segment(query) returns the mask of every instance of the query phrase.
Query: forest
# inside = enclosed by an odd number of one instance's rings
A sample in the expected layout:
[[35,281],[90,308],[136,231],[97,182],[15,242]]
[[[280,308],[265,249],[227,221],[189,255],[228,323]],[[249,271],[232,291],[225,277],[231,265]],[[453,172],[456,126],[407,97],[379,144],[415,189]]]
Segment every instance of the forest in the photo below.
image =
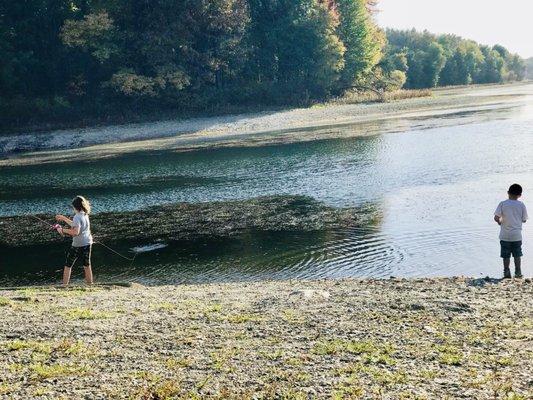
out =
[[0,129],[46,122],[118,121],[170,111],[178,114],[191,113],[226,112],[244,107],[307,105],[355,90],[387,91],[522,80],[526,75],[526,61],[499,45],[490,47],[452,35],[434,35],[429,32],[382,30],[374,20],[380,4],[375,0],[23,0],[0,3]]

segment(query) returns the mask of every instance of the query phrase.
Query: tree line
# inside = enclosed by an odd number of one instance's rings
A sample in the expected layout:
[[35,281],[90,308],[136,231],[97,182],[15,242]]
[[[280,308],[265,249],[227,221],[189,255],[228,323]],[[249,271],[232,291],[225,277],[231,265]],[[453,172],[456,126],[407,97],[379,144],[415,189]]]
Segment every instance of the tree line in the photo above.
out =
[[387,33],[387,44],[383,63],[402,71],[406,74],[405,88],[429,88],[440,86],[498,83],[523,80],[526,75],[526,63],[520,56],[509,52],[505,47],[498,45],[492,47],[478,44],[474,41],[464,39],[458,36],[449,34],[435,35],[428,32],[418,32],[414,30],[401,31],[389,29]]
[[525,60],[526,66],[526,78],[532,80],[533,80],[533,57],[532,57]]
[[426,32],[381,30],[374,20],[377,0],[29,0],[0,3],[0,117],[5,125],[40,121],[82,120],[88,117],[144,114],[159,110],[215,110],[230,106],[303,104],[341,94],[352,89],[385,91],[402,88],[426,88],[443,85],[495,82],[523,79],[525,72],[524,61],[499,45],[491,48],[450,35],[436,36]]

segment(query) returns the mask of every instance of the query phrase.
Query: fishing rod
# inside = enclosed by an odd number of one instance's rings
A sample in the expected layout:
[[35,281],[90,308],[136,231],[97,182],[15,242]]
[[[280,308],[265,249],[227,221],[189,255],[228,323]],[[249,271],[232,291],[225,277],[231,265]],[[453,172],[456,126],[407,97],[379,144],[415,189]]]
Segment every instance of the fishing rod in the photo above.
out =
[[[136,252],[133,257],[128,257],[122,254],[108,246],[98,240],[94,240],[94,243],[102,246],[108,250],[119,256],[124,259],[133,262],[137,256]],[[62,226],[58,224],[51,224],[44,220],[34,215],[28,215],[31,217],[46,225],[48,227],[53,230],[58,230],[56,229]]]

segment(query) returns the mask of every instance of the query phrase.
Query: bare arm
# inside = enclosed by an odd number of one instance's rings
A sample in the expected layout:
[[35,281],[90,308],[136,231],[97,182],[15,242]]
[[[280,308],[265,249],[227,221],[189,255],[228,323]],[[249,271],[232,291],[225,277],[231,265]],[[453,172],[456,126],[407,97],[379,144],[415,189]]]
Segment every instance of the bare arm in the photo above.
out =
[[501,217],[497,215],[494,216],[494,221],[499,225],[501,225]]
[[80,228],[81,227],[77,226],[69,229],[62,228],[62,233],[73,237],[76,236],[78,236],[80,232]]
[[70,226],[72,226],[73,222],[73,221],[66,217],[62,215],[56,215],[55,220],[56,218],[56,221],[60,222],[62,221],[66,223]]

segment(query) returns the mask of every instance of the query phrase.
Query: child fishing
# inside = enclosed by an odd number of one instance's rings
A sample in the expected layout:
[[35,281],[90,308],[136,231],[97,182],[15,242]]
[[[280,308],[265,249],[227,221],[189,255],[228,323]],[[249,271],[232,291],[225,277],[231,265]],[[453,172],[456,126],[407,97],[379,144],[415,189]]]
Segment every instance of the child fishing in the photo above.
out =
[[77,259],[82,258],[84,269],[86,283],[90,285],[93,283],[93,278],[91,266],[91,254],[93,239],[90,228],[89,216],[91,209],[89,201],[81,196],[76,196],[72,202],[72,206],[75,212],[75,214],[72,220],[62,215],[56,215],[56,221],[68,224],[71,228],[64,228],[58,225],[56,229],[60,235],[64,235],[73,236],[72,245],[67,254],[63,274],[63,285],[66,286],[70,283],[71,270]]
[[500,234],[499,236],[501,248],[501,258],[503,259],[504,273],[504,279],[511,279],[510,262],[511,255],[514,258],[515,272],[515,278],[522,278],[521,264],[522,250],[522,226],[528,219],[526,207],[519,199],[522,195],[522,187],[518,184],[512,184],[508,191],[508,199],[499,203],[494,215],[494,219],[500,226]]

